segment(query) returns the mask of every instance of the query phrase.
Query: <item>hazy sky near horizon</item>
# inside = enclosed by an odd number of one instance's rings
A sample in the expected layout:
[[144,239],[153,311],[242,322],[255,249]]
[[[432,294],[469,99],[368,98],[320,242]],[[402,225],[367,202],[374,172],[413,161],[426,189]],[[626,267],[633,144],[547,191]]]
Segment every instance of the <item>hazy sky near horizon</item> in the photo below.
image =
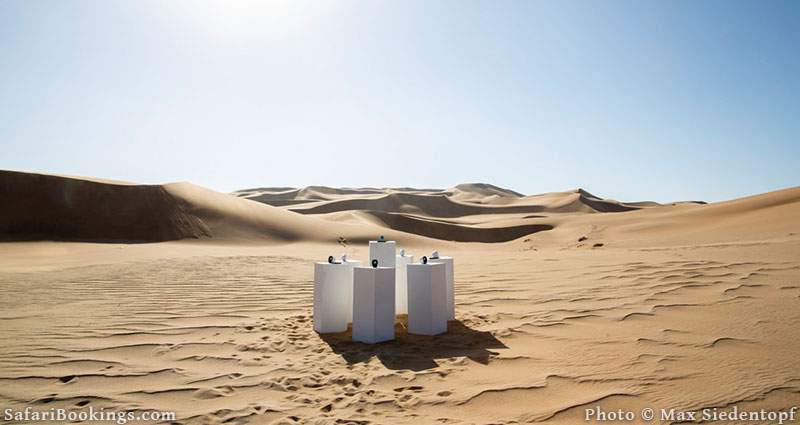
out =
[[101,177],[148,183],[188,181],[222,191],[261,186],[392,186],[447,187],[464,182],[488,182],[529,194],[582,187],[601,196],[625,200],[720,200],[800,185],[800,2],[792,1],[317,1],[0,1],[0,168]]

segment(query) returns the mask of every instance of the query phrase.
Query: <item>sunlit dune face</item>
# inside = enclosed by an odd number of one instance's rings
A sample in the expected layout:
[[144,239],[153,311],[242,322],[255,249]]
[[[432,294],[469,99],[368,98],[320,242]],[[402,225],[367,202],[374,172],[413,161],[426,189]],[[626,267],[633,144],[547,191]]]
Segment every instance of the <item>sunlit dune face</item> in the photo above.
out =
[[165,2],[166,7],[179,18],[184,19],[198,30],[222,42],[235,42],[270,41],[281,40],[308,29],[317,17],[327,12],[332,6],[333,2],[315,2],[280,0],[244,0],[222,1],[213,0],[199,1],[179,1]]

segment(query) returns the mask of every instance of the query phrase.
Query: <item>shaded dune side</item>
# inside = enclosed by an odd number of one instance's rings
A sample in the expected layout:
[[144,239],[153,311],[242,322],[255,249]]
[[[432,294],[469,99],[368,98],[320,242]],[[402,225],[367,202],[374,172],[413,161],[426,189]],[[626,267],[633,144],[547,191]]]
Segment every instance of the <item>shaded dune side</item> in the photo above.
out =
[[350,196],[368,197],[400,192],[427,194],[443,194],[442,190],[438,189],[391,188],[336,188],[324,186],[310,186],[302,188],[281,187],[273,188],[266,187],[240,190],[231,193],[231,195],[252,200],[274,206],[287,206],[320,201],[330,201]]
[[257,195],[259,196],[248,197],[244,199],[252,200],[267,205],[278,207],[287,207],[299,205],[307,203],[309,201],[301,200],[280,200],[270,199],[262,195]]
[[511,241],[538,232],[552,230],[553,226],[546,224],[530,224],[502,227],[496,227],[486,228],[460,225],[438,221],[433,221],[398,213],[388,213],[377,211],[366,212],[385,225],[394,230],[433,238],[458,242],[471,242],[494,243]]
[[363,198],[338,200],[307,208],[296,208],[291,210],[303,214],[322,214],[352,210],[375,211],[400,213],[419,214],[434,217],[451,218],[471,215],[490,214],[533,213],[545,211],[546,207],[538,205],[488,206],[462,203],[454,201],[443,195],[427,195],[404,193],[395,193],[375,198]]
[[472,183],[457,186],[446,190],[399,188],[376,189],[372,188],[354,189],[340,189],[317,186],[302,188],[272,188],[249,189],[235,192],[231,195],[274,206],[285,207],[302,214],[327,214],[346,211],[376,211],[422,215],[429,217],[452,218],[474,215],[491,214],[569,213],[624,212],[662,205],[653,202],[625,203],[598,197],[581,189],[530,196],[525,196],[510,190],[487,184]]
[[160,185],[132,185],[107,183],[74,178],[7,171],[0,171],[0,198],[4,207],[0,210],[0,240],[8,241],[31,240],[57,240],[151,242],[210,236],[209,230],[200,219],[186,212],[181,204]]
[[522,194],[512,190],[485,183],[466,183],[455,186],[452,190],[457,190],[459,191],[473,193],[477,195],[488,196],[498,196],[519,198],[525,196]]
[[316,197],[312,198],[304,198],[301,194],[301,189],[290,189],[288,190],[273,192],[263,192],[255,190],[251,191],[243,191],[233,192],[232,195],[273,206],[286,206],[306,203],[309,202],[327,200],[323,198]]
[[509,205],[541,205],[546,207],[546,212],[559,213],[591,213],[624,212],[642,209],[649,207],[658,207],[663,205],[653,202],[625,203],[610,199],[605,199],[594,195],[580,188],[575,190],[562,192],[553,192],[529,196],[513,200]]
[[[641,204],[637,206],[604,199],[596,196],[582,189],[578,189],[579,199],[580,202],[599,212],[625,212],[640,209],[643,205]],[[659,204],[653,203],[657,206]]]
[[58,176],[0,170],[0,203],[4,208],[0,209],[0,241],[48,240],[135,243],[211,237],[222,240],[285,241],[314,241],[335,242],[341,237],[354,242],[371,240],[377,235],[382,234],[404,243],[411,243],[422,238],[415,235],[398,232],[371,224],[334,224],[318,218],[306,216],[282,209],[220,193],[187,183],[175,183],[164,185],[144,185],[118,184]]

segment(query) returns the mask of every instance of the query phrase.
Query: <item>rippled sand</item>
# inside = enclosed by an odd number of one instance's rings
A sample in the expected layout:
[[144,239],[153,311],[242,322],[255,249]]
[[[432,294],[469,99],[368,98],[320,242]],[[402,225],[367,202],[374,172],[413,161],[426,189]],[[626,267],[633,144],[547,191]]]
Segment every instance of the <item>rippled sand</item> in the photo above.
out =
[[[457,320],[450,323],[447,335],[432,338],[406,335],[401,320],[396,341],[372,346],[350,342],[346,334],[321,336],[313,332],[311,316],[313,262],[326,248],[299,244],[278,248],[205,247],[193,250],[174,243],[134,246],[116,253],[88,258],[73,248],[60,256],[42,256],[24,270],[0,271],[0,403],[9,407],[151,409],[177,412],[178,423],[471,423],[583,422],[585,408],[598,405],[605,409],[744,407],[786,408],[800,403],[800,238],[689,247],[572,249],[484,249],[482,245],[465,245],[455,252]],[[86,245],[88,250],[113,249],[102,245]],[[350,255],[363,258],[365,251],[358,247]]]

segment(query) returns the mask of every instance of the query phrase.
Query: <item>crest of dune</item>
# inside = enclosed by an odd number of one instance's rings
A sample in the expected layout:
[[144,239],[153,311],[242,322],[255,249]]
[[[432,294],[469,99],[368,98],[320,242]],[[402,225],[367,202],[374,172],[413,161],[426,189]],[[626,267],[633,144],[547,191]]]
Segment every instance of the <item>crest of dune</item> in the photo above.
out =
[[752,229],[777,235],[785,231],[785,220],[764,220],[769,217],[797,216],[799,189],[795,188],[715,204],[689,203],[621,202],[602,198],[582,189],[528,196],[489,184],[474,183],[458,185],[450,189],[376,188],[337,188],[314,186],[304,188],[274,187],[256,188],[225,194],[184,182],[159,185],[145,185],[107,180],[9,171],[0,171],[0,197],[5,205],[14,205],[0,210],[0,239],[5,240],[60,240],[139,243],[186,239],[278,243],[310,241],[329,242],[340,240],[366,241],[380,234],[411,244],[432,240],[459,242],[501,243],[531,237],[543,244],[566,245],[591,232],[633,241],[641,238],[676,242],[675,232],[708,235],[719,241],[744,239]]

